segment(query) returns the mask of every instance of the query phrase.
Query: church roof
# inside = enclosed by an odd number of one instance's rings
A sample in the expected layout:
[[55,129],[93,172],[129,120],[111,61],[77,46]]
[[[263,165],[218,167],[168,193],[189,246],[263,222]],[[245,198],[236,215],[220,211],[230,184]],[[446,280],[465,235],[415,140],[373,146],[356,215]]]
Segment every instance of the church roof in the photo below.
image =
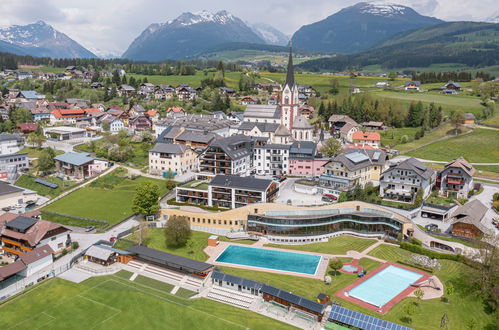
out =
[[304,116],[298,116],[294,119],[293,124],[293,129],[310,129],[314,128],[312,126]]
[[245,112],[244,113],[244,118],[258,118],[260,119],[265,118],[269,118],[276,119],[280,118],[280,113],[279,109],[277,105],[267,105],[257,104],[247,105]]
[[281,124],[280,125],[276,131],[275,130],[275,135],[278,136],[289,136],[291,135],[290,132],[285,125]]

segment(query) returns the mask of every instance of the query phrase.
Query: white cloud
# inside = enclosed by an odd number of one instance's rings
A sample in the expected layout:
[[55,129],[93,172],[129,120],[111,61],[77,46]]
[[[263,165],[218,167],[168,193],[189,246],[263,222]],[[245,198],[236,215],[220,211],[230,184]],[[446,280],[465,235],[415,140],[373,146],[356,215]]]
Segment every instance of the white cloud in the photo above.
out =
[[[104,0],[0,0],[0,26],[31,23],[41,19],[52,25],[86,47],[116,53],[122,53],[134,39],[151,23],[165,22],[187,11],[198,11],[203,9],[214,11],[225,9],[244,20],[251,22],[266,22],[290,35],[303,25],[310,24],[326,17],[347,6],[354,4],[357,0],[312,0],[302,1],[280,0],[236,0],[229,2],[225,0],[213,0],[209,2],[205,0],[178,1],[168,0],[122,0],[118,1]],[[484,20],[499,11],[497,0],[397,0],[388,1],[410,6],[422,14],[446,20]]]

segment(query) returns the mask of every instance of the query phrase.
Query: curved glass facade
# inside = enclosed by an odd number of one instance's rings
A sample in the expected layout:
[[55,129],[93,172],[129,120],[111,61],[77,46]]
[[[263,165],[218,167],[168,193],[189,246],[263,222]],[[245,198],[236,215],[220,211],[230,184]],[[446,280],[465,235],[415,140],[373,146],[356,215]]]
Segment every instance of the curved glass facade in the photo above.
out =
[[362,234],[376,234],[387,235],[395,237],[402,232],[402,223],[396,219],[382,216],[376,214],[360,213],[354,213],[350,214],[340,214],[323,216],[305,217],[287,217],[283,216],[279,217],[273,216],[272,217],[254,214],[250,214],[248,218],[247,231],[266,235],[283,236],[312,236],[325,235],[341,231],[350,231]]

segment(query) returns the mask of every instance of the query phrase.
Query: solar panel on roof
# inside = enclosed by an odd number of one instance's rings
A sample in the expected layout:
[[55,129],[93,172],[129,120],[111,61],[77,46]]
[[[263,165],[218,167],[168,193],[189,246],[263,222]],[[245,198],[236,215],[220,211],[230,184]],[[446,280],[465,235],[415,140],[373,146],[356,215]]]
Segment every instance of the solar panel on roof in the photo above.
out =
[[335,321],[352,326],[362,329],[374,329],[378,330],[385,329],[389,329],[412,330],[410,328],[373,317],[362,313],[353,311],[342,307],[337,305],[333,305],[329,317],[330,321]]
[[347,158],[351,161],[356,164],[364,161],[369,160],[369,157],[364,154],[358,152],[354,152],[352,153],[346,154],[345,157]]

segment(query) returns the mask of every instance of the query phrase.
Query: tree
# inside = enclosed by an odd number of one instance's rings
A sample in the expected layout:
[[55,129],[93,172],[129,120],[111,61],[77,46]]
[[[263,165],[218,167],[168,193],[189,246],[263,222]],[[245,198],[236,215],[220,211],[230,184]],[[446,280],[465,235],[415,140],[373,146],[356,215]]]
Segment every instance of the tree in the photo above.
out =
[[455,135],[459,134],[458,133],[459,128],[462,124],[464,120],[464,114],[460,111],[455,111],[451,113],[450,118],[452,124],[455,128]]
[[171,191],[172,190],[176,187],[176,185],[175,181],[174,181],[170,179],[166,181],[165,185],[167,189],[167,190]]
[[391,81],[394,81],[397,76],[398,76],[396,72],[390,72],[388,76]]
[[414,127],[418,127],[421,126],[423,118],[423,114],[424,110],[423,105],[421,101],[420,101],[416,103],[412,102],[409,107],[408,117],[407,118],[407,122],[408,126]]
[[420,300],[422,300],[422,297],[423,299],[425,293],[424,292],[421,288],[418,288],[418,289],[414,291],[414,295]]
[[142,182],[137,185],[133,201],[132,210],[135,214],[139,214],[143,215],[148,216],[156,214],[159,210],[159,205],[158,201],[160,196],[159,187],[155,184],[148,182]]
[[171,216],[166,224],[164,232],[165,236],[165,241],[167,246],[181,246],[185,245],[191,236],[191,231],[189,222],[186,216]]
[[333,268],[334,274],[336,277],[336,272],[337,270],[342,268],[343,266],[343,265],[342,261],[336,258],[332,258],[329,264],[329,266],[332,270]]
[[341,153],[342,149],[342,145],[341,144],[337,139],[333,138],[328,138],[330,139],[326,140],[322,149],[323,154],[329,157],[333,157],[336,156]]
[[332,80],[331,78],[331,88],[330,90],[331,94],[335,95],[339,93],[339,82],[337,78],[333,78]]
[[106,121],[107,122],[103,122],[101,126],[102,126],[103,131],[104,131],[108,132],[110,129],[110,123]]
[[47,172],[54,168],[55,166],[55,159],[54,161],[55,154],[54,150],[49,147],[42,150],[38,159],[38,166],[39,170],[43,172]]
[[33,132],[28,135],[27,142],[35,146],[40,150],[43,144],[47,139],[44,135],[40,134],[37,134],[37,132]]

